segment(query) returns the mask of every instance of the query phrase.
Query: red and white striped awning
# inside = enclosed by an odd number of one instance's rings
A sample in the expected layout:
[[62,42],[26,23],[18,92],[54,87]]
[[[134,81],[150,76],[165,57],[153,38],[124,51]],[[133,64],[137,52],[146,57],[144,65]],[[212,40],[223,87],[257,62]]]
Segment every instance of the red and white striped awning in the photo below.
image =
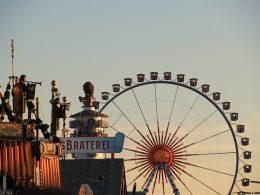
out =
[[41,156],[40,159],[41,180],[41,186],[44,188],[61,188],[61,184],[60,169],[60,165],[59,156],[53,155],[50,155],[46,156]]
[[11,176],[15,181],[31,179],[33,176],[33,164],[32,153],[31,142],[29,141],[11,140],[13,141],[7,140],[0,140],[0,175]]

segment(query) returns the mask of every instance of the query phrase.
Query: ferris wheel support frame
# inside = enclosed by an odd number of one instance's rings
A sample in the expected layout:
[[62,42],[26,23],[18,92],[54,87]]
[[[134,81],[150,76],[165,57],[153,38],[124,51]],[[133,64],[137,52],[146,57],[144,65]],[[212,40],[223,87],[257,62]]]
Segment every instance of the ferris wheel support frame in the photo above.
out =
[[210,102],[221,114],[223,118],[224,118],[230,129],[233,139],[235,145],[236,155],[236,163],[235,172],[232,184],[230,190],[228,194],[230,195],[235,185],[238,172],[239,162],[239,154],[238,145],[234,131],[232,126],[226,115],[222,109],[218,106],[218,104],[211,99],[204,93],[200,91],[196,88],[185,84],[185,83],[178,82],[170,80],[154,80],[150,81],[147,81],[139,83],[129,86],[116,94],[103,105],[99,112],[101,113],[107,106],[110,103],[119,96],[130,90],[144,85],[155,84],[170,84],[186,88],[187,89],[191,90],[200,95]]

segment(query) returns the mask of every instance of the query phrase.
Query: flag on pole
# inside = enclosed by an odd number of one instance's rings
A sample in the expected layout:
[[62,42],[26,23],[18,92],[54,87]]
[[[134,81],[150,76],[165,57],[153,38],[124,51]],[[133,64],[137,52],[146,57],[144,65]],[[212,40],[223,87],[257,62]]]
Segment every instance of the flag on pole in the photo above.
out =
[[11,39],[11,54],[12,68],[12,75],[13,76],[9,77],[12,81],[12,86],[14,86],[14,78],[15,80],[14,73],[14,41],[12,37]]
[[11,40],[11,51],[12,65],[14,61],[14,41],[12,37]]

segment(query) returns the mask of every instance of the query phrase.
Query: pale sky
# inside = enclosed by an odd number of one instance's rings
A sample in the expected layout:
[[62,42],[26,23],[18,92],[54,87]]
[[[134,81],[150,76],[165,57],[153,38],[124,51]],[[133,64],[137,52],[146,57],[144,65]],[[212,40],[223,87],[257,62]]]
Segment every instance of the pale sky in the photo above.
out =
[[[184,73],[188,78],[196,77],[203,83],[210,83],[213,89],[221,92],[224,99],[232,102],[232,110],[239,113],[239,122],[245,124],[246,128],[245,136],[250,137],[250,144],[249,148],[253,153],[253,157],[249,164],[253,164],[253,173],[249,174],[251,179],[260,181],[260,108],[259,104],[260,90],[257,79],[260,72],[260,1],[255,0],[211,0],[157,1],[151,0],[135,1],[122,1],[56,0],[39,1],[31,0],[22,1],[6,0],[0,0],[0,85],[4,87],[11,72],[10,45],[10,38],[14,37],[15,47],[15,75],[27,74],[29,80],[43,82],[42,86],[38,88],[38,94],[41,98],[42,108],[46,122],[50,122],[50,109],[49,100],[51,96],[51,80],[57,80],[60,92],[72,101],[71,114],[81,110],[81,106],[78,102],[78,96],[83,95],[82,86],[87,80],[95,83],[96,93],[96,98],[100,99],[100,91],[111,91],[111,85],[115,83],[122,83],[124,77],[135,77],[139,72],[147,75],[152,71],[157,71],[161,74],[166,71],[171,71],[174,76],[179,73]],[[260,191],[260,185],[253,184],[244,191]]]

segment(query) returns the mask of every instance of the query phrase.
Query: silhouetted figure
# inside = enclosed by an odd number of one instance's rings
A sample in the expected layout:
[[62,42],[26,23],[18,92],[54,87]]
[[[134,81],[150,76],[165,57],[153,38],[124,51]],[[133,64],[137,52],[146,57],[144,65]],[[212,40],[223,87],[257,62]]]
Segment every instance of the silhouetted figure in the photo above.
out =
[[4,95],[5,100],[9,103],[10,98],[11,94],[11,85],[9,81],[6,87],[6,89]]
[[4,119],[4,115],[6,114],[8,118],[9,121],[12,122],[16,121],[16,119],[11,108],[9,103],[10,93],[10,86],[11,88],[10,84],[8,84],[5,92],[4,94],[4,96],[0,90],[0,94],[1,101],[0,108],[0,121],[3,121]]
[[56,97],[56,98],[51,100],[50,102],[52,105],[52,112],[51,129],[51,135],[57,136],[56,135],[56,131],[60,129],[60,123],[59,119],[62,118],[62,110],[60,106],[60,98]]
[[23,118],[23,113],[25,113],[26,97],[27,86],[26,83],[26,75],[21,75],[18,83],[15,84],[12,90],[13,100],[13,112],[14,112],[17,119],[18,120],[22,120]]
[[84,106],[88,107],[92,107],[93,106],[94,98],[94,85],[90,82],[86,82],[83,86],[83,90],[85,94],[85,97],[79,97],[80,101],[83,102]]
[[60,119],[63,118],[63,130],[65,127],[65,118],[67,118],[66,110],[67,111],[68,111],[70,106],[70,102],[67,102],[67,98],[65,97],[63,97],[63,102],[60,101],[60,95],[58,91],[57,84],[57,83],[54,79],[51,83],[52,87],[51,91],[52,93],[52,97],[50,101],[51,105],[52,104],[51,123],[51,136],[53,136],[53,142],[60,142],[60,140],[56,135],[57,132],[60,128]]
[[27,83],[29,84],[27,84],[26,93],[26,101],[28,112],[28,118],[31,119],[31,115],[35,110],[35,106],[33,102],[35,100],[35,96],[36,84]]

